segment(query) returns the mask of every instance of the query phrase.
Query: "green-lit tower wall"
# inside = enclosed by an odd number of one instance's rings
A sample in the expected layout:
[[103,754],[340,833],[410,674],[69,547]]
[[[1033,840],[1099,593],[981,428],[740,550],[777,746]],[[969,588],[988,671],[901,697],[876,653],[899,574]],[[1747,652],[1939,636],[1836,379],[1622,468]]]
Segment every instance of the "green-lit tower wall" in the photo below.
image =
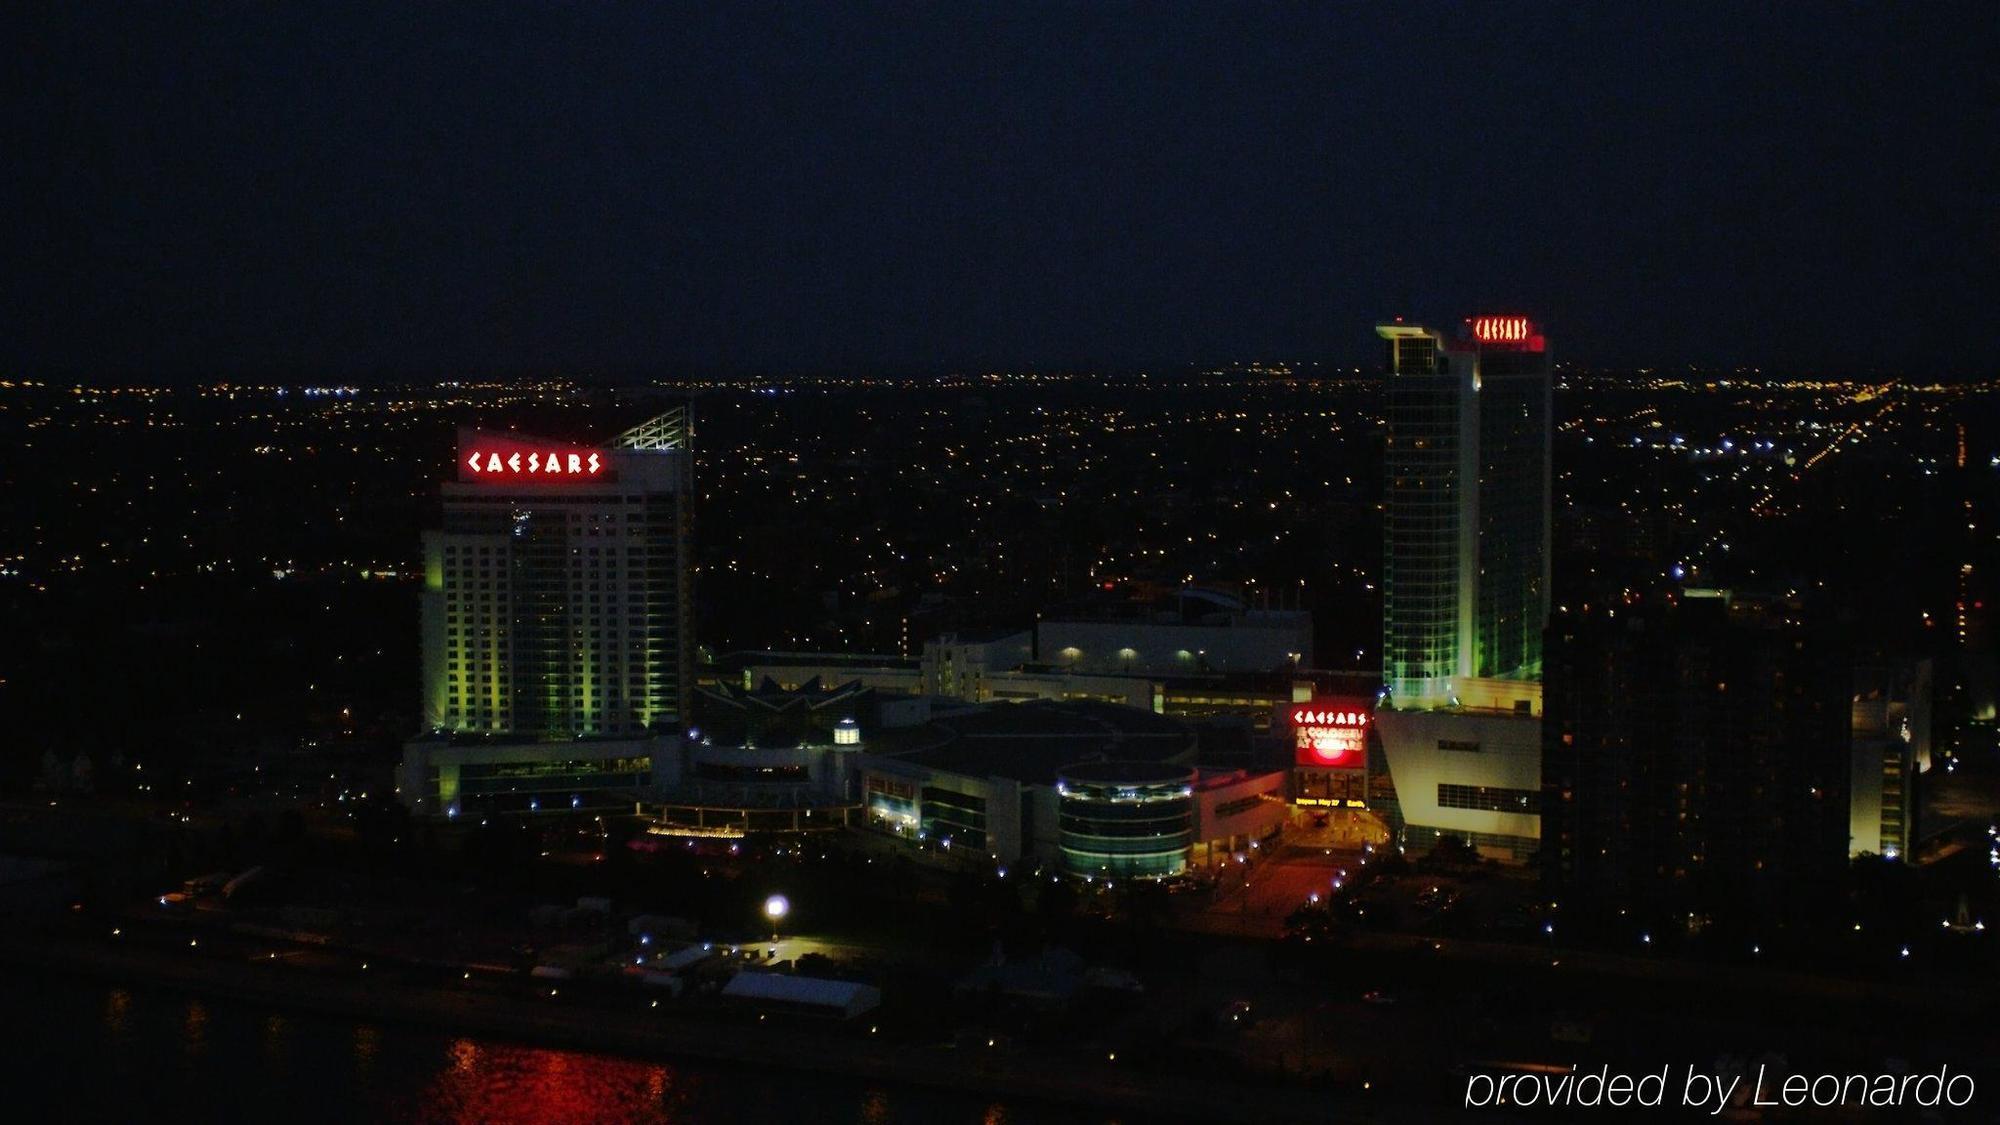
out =
[[[684,412],[668,427],[643,428],[598,451],[602,470],[590,477],[466,469],[444,487],[442,526],[423,535],[425,574],[421,613],[424,723],[427,731],[540,741],[672,733],[684,723],[693,679],[688,552],[692,455]],[[516,434],[488,435],[468,430],[460,433],[460,451],[498,442],[509,451],[574,448]]]
[[1550,515],[1550,366],[1546,340],[1521,318],[1479,318],[1457,339],[1423,326],[1398,323],[1377,326],[1385,347],[1387,437],[1385,467],[1383,666],[1390,706],[1406,709],[1451,706],[1469,680],[1539,680],[1541,673],[1541,634],[1548,616]]

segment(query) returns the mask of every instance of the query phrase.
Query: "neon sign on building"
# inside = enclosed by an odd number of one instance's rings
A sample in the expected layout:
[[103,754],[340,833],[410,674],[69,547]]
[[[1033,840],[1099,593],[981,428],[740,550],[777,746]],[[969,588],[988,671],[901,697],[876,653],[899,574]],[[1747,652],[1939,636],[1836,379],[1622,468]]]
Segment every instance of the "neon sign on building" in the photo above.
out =
[[1287,715],[1295,735],[1296,763],[1300,765],[1328,767],[1360,767],[1365,760],[1366,734],[1372,716],[1362,700],[1317,700],[1291,706]]
[[1475,318],[1472,322],[1474,338],[1483,343],[1519,343],[1528,341],[1533,334],[1531,325],[1527,317],[1484,316]]
[[525,482],[556,482],[610,479],[612,475],[608,458],[601,449],[565,446],[528,439],[507,438],[472,432],[461,439],[458,455],[460,481],[521,483]]

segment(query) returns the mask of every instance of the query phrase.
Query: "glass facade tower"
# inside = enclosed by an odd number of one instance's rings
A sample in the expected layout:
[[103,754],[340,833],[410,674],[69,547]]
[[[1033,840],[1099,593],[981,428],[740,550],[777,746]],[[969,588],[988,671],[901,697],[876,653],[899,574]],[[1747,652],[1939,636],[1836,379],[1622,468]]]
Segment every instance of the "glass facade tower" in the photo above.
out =
[[1550,508],[1550,370],[1546,340],[1521,318],[1478,318],[1462,340],[1418,325],[1386,324],[1377,328],[1386,345],[1388,416],[1384,574],[1384,681],[1392,706],[1405,709],[1455,705],[1470,680],[1539,680],[1541,673],[1541,634],[1548,615]]

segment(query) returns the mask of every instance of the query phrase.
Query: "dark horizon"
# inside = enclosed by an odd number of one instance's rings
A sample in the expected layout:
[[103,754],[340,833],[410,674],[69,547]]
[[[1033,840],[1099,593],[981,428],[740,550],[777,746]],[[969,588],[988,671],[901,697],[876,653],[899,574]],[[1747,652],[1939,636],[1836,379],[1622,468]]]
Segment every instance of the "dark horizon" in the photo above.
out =
[[1261,361],[1375,367],[1375,320],[1523,311],[1547,326],[1558,361],[1594,367],[1966,374],[1966,338],[1991,334],[1999,225],[1978,139],[1996,130],[1986,5],[1943,3],[1912,7],[1711,5],[1658,10],[1412,5],[1392,10],[1055,6],[966,11],[587,8],[48,11],[13,19],[24,79],[11,103],[23,197],[7,294],[17,322],[3,361],[11,376],[159,381],[567,377],[624,381],[672,376],[1169,370]]

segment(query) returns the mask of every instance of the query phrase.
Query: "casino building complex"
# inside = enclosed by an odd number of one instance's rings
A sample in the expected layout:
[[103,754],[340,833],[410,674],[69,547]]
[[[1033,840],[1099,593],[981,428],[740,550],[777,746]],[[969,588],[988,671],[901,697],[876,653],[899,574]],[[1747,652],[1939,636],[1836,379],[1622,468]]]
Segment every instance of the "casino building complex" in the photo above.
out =
[[419,815],[451,817],[480,812],[534,812],[625,805],[654,788],[656,767],[678,747],[693,681],[688,549],[692,457],[689,413],[676,408],[598,448],[473,429],[458,432],[455,478],[443,485],[442,526],[425,534],[421,625],[423,734],[406,744],[398,791]]
[[1524,316],[1473,317],[1460,334],[1399,322],[1377,326],[1386,347],[1387,419],[1382,705],[1376,717],[1380,759],[1369,772],[1385,776],[1372,803],[1409,846],[1454,834],[1504,859],[1523,860],[1539,845],[1542,637],[1549,613],[1551,373],[1546,337]]

